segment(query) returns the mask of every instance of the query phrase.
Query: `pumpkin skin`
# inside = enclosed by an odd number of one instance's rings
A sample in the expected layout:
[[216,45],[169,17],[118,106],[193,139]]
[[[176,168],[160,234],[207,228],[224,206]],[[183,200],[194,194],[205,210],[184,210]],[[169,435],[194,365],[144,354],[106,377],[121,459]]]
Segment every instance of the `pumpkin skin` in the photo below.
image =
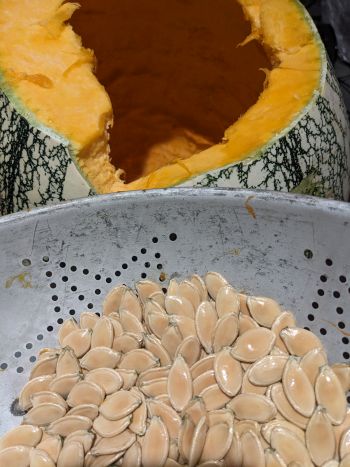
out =
[[[81,161],[80,152],[84,152],[68,134],[38,116],[25,105],[18,92],[4,72],[1,78],[0,105],[0,208],[2,214],[105,192],[179,186],[254,188],[296,192],[348,200],[350,187],[349,176],[350,142],[349,126],[339,86],[314,25],[303,7],[292,0],[247,0],[239,0],[252,26],[252,37],[259,38],[266,48],[274,48],[280,38],[268,37],[268,27],[263,31],[260,23],[266,10],[273,13],[286,7],[285,14],[299,15],[306,34],[312,36],[312,50],[305,49],[306,57],[300,60],[301,65],[295,75],[295,82],[299,79],[302,87],[303,74],[310,74],[310,81],[306,85],[301,104],[295,103],[288,109],[289,102],[284,102],[283,97],[286,92],[279,94],[281,101],[281,118],[269,126],[267,113],[259,118],[259,105],[268,91],[277,116],[278,102],[273,94],[273,83],[277,72],[289,73],[277,67],[267,78],[268,83],[263,94],[263,98],[235,123],[225,131],[222,142],[179,162],[172,163],[129,183],[123,183],[109,162],[103,147],[103,164],[92,174]],[[111,118],[107,100],[100,94],[106,116],[101,133],[109,126]],[[282,34],[281,40],[287,51],[293,49],[294,43]],[[102,174],[106,173],[111,182],[104,184]],[[257,141],[251,142],[252,136],[256,131],[259,135]],[[287,93],[294,91],[286,88]],[[103,146],[109,142],[103,140]],[[293,74],[288,79],[293,80]]]

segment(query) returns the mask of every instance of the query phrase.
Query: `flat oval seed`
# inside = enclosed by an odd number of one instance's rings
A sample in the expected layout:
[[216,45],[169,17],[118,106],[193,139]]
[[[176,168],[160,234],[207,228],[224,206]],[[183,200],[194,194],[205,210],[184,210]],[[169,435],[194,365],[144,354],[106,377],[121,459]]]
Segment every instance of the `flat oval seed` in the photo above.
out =
[[192,367],[200,358],[201,346],[197,337],[193,336],[187,336],[182,342],[177,349],[175,356],[181,355],[184,359],[189,367]]
[[161,367],[162,366],[167,366],[171,364],[172,360],[169,354],[165,348],[162,345],[159,339],[155,336],[149,334],[144,336],[144,345],[146,349],[152,353],[155,357],[159,359]]
[[189,416],[185,416],[185,417],[182,423],[180,421],[179,439],[178,448],[179,446],[179,452],[183,459],[187,461],[189,460],[192,441],[195,429],[195,425]]
[[80,363],[82,368],[89,370],[92,370],[98,368],[115,368],[118,364],[120,360],[121,354],[107,347],[95,347],[87,352],[81,360]]
[[200,419],[200,420],[195,428],[191,445],[189,457],[189,461],[188,463],[189,467],[193,467],[197,465],[202,453],[204,446],[208,429],[206,419],[206,415]]
[[213,384],[215,385],[210,386],[203,391],[200,395],[205,405],[207,411],[220,409],[224,407],[231,399],[231,398],[224,393],[217,384]]
[[74,407],[83,404],[93,404],[99,406],[105,398],[105,393],[102,387],[90,381],[80,381],[73,387],[69,394],[67,398],[67,402],[70,407]]
[[118,368],[125,369],[135,370],[136,372],[140,373],[150,368],[155,368],[153,367],[159,366],[159,359],[155,357],[152,353],[147,350],[143,349],[137,349],[130,351],[122,357],[120,362]]
[[248,377],[251,383],[255,385],[268,386],[275,383],[279,382],[282,378],[284,368],[287,361],[289,357],[279,356],[273,356],[269,355],[264,357],[253,364],[248,371]]
[[207,300],[208,296],[207,288],[206,287],[205,283],[201,277],[199,275],[195,274],[190,277],[190,282],[195,286],[199,293],[201,300],[202,301],[203,301]]
[[3,449],[5,450],[0,451],[0,465],[6,467],[4,466],[15,467],[28,467],[30,463],[30,454],[33,448],[26,446],[14,446]]
[[181,426],[181,418],[174,409],[159,401],[151,399],[147,401],[148,410],[151,417],[156,416],[160,417],[167,429],[170,439],[178,439],[179,433]]
[[140,348],[141,344],[139,339],[138,339],[136,335],[129,333],[124,333],[122,334],[113,339],[112,349],[118,352],[126,353],[132,350]]
[[91,454],[94,456],[98,456],[115,454],[127,450],[136,440],[136,435],[127,429],[121,433],[113,437],[107,438],[102,438],[96,442],[94,446],[91,450]]
[[239,323],[237,314],[230,313],[223,316],[217,321],[214,331],[213,344],[213,348],[214,352],[219,352],[223,348],[227,346],[231,346],[237,337],[239,329]]
[[[342,385],[344,392],[346,392],[350,390],[350,365],[345,363],[338,363],[340,364],[335,364],[331,367],[334,373],[335,373]],[[325,365],[328,362],[324,362]]]
[[179,291],[179,285],[176,279],[171,279],[169,282],[167,290],[167,295],[171,296],[175,296],[178,295]]
[[308,418],[304,417],[291,406],[285,394],[281,383],[277,383],[272,386],[271,393],[271,397],[277,409],[285,418],[299,427],[305,429],[308,422]]
[[209,370],[213,370],[214,368],[214,363],[215,355],[209,355],[199,360],[190,368],[191,374],[193,380],[203,373]]
[[344,460],[343,458],[339,464],[339,467],[350,467],[350,454],[346,455],[344,458]]
[[275,450],[268,448],[269,449],[265,449],[265,466],[268,467],[286,467],[286,465],[282,458],[280,456]]
[[315,391],[317,403],[325,408],[330,419],[333,424],[338,425],[342,423],[346,415],[347,403],[343,388],[339,380],[333,371],[327,364],[320,368],[320,372],[316,380],[315,387]]
[[113,343],[114,333],[112,322],[106,316],[102,316],[99,320],[94,327],[91,338],[91,348],[98,347],[107,347],[111,348]]
[[281,427],[293,432],[300,440],[305,445],[305,434],[303,430],[297,426],[290,422],[286,420],[279,419],[275,419],[261,426],[261,433],[265,441],[270,445],[271,441],[271,434],[272,430],[276,427]]
[[31,396],[37,392],[45,391],[49,390],[50,383],[54,380],[54,375],[44,375],[46,376],[41,376],[34,378],[27,382],[21,391],[19,397],[19,405],[22,410],[28,410],[32,405]]
[[69,434],[79,430],[88,430],[92,427],[92,422],[89,418],[81,416],[71,415],[67,415],[62,418],[58,419],[51,423],[47,429],[47,433],[52,434],[57,434],[64,437],[68,436]]
[[234,426],[235,431],[241,436],[242,436],[244,432],[251,431],[253,432],[259,436],[260,434],[260,426],[256,421],[250,420],[243,420],[239,421],[235,421]]
[[130,425],[131,421],[131,414],[125,417],[118,420],[110,420],[106,419],[103,415],[99,415],[93,422],[93,428],[96,433],[103,438],[108,438],[113,437],[119,434],[125,430]]
[[90,452],[87,453],[85,457],[85,464],[83,464],[87,467],[108,467],[112,465],[119,465],[114,463],[120,461],[124,454],[124,451],[123,451],[112,454],[95,456]]
[[104,315],[108,315],[113,312],[117,312],[119,310],[119,306],[122,298],[127,289],[128,288],[124,285],[120,285],[110,290],[110,291],[105,298],[103,302],[103,313]]
[[95,439],[95,435],[91,432],[84,430],[79,430],[77,431],[72,433],[68,435],[65,439],[66,442],[75,441],[79,441],[83,446],[85,454],[90,450],[92,446]]
[[280,336],[280,332],[285,328],[290,327],[295,327],[296,325],[295,319],[292,313],[288,312],[289,311],[284,311],[277,317],[271,327],[272,333],[273,331],[276,336],[276,340],[275,345],[282,350],[282,351],[287,352],[287,348],[284,343]]
[[141,448],[140,444],[136,441],[125,453],[122,460],[121,467],[141,467],[141,457],[142,455]]
[[127,332],[142,336],[145,331],[142,324],[137,317],[136,317],[130,312],[124,309],[121,309],[119,313],[120,317],[120,322],[122,326],[124,331]]
[[158,417],[152,417],[148,428],[146,432],[142,446],[142,465],[145,467],[162,467],[165,463],[168,456],[169,448],[169,438],[167,430],[162,420]]
[[281,309],[279,304],[274,300],[270,298],[264,297],[253,297],[251,296],[247,298],[247,306],[251,315],[259,325],[270,328],[276,319],[281,313]]
[[247,331],[242,335],[238,337],[232,349],[232,353],[235,358],[241,361],[246,362],[253,362],[266,356],[271,350],[274,344],[275,340],[275,336],[272,331],[264,328],[259,328],[253,329]]
[[302,328],[293,327],[289,327],[284,329],[280,332],[280,336],[282,339],[290,354],[298,356],[303,356],[312,349],[319,348],[323,348],[321,341],[310,331],[306,330]]
[[227,453],[231,445],[233,436],[233,429],[226,423],[220,423],[210,426],[207,432],[205,442],[202,453],[201,458],[201,462],[205,462],[211,460],[221,460]]
[[[338,461],[336,460],[333,460],[329,461],[322,465],[322,467],[339,467],[340,465]],[[348,467],[350,466],[350,462],[347,466]],[[350,457],[349,455],[349,459],[350,461]]]
[[214,331],[218,319],[216,311],[214,307],[210,302],[206,301],[201,303],[197,309],[195,317],[195,324],[198,337],[202,345],[207,353],[211,353],[213,350],[212,343]]
[[126,310],[134,316],[137,320],[141,322],[142,318],[142,307],[140,301],[136,295],[129,289],[123,295],[119,306],[119,310]]
[[118,375],[119,373],[123,380],[123,384],[122,389],[127,390],[128,390],[134,386],[136,382],[138,375],[136,371],[135,370],[119,369],[118,370]]
[[175,360],[169,372],[168,381],[167,387],[169,396],[171,403],[175,410],[180,411],[184,409],[191,399],[193,392],[192,383],[192,379],[190,371],[183,357],[178,356]]
[[68,407],[65,400],[63,398],[60,394],[50,391],[42,391],[32,395],[31,398],[32,406],[34,407],[42,403],[46,403],[50,402],[53,403],[58,404],[67,409]]
[[139,375],[137,383],[140,387],[143,383],[162,378],[167,378],[170,369],[170,366],[165,367],[159,367],[153,368],[146,370]]
[[240,308],[240,301],[239,296],[236,290],[232,286],[227,285],[219,289],[216,297],[216,301],[215,305],[218,316],[220,318],[227,314],[233,314],[238,315]]
[[135,396],[141,399],[141,403],[138,408],[135,409],[132,414],[132,420],[129,429],[137,435],[142,436],[144,435],[146,430],[147,412],[147,408],[146,401],[141,391],[136,388],[132,388],[131,391]]
[[11,447],[17,445],[21,445],[25,446],[34,447],[39,443],[42,437],[42,432],[41,428],[35,426],[27,425],[21,425],[9,431],[0,438],[0,451],[6,448]]
[[309,379],[309,380],[313,387],[317,377],[319,373],[319,368],[326,364],[327,364],[327,358],[326,354],[322,348],[316,348],[311,350],[304,355],[301,360],[300,365]]
[[242,393],[247,393],[265,395],[266,391],[267,391],[267,387],[263,386],[258,386],[251,383],[248,377],[249,375],[249,367],[248,370],[244,373],[242,381],[241,392]]
[[125,390],[121,390],[107,397],[100,407],[100,413],[106,418],[110,420],[118,420],[125,417],[133,412],[143,401],[133,393]]
[[31,451],[30,454],[29,458],[30,462],[30,467],[55,467],[56,465],[55,463],[46,452],[37,448]]
[[167,393],[167,389],[168,379],[166,378],[162,378],[154,380],[153,380],[146,382],[141,385],[140,384],[140,389],[143,393],[146,396],[151,398],[162,395]]
[[92,331],[89,329],[76,329],[64,338],[62,343],[62,347],[68,347],[72,348],[76,356],[80,358],[88,352],[90,348],[91,342]]
[[100,318],[95,313],[91,312],[82,312],[80,315],[79,320],[80,328],[83,329],[89,329],[93,330],[94,327],[99,320]]
[[162,337],[168,329],[170,321],[170,317],[164,313],[154,312],[149,312],[147,316],[147,319],[148,327],[151,333],[155,334],[159,339],[162,339]]
[[80,442],[76,441],[71,441],[69,442],[65,442],[58,458],[57,467],[84,467],[84,461],[85,455],[83,446]]
[[239,323],[239,334],[240,336],[249,330],[259,328],[259,325],[250,316],[246,315],[241,312],[238,317]]
[[178,289],[178,295],[185,298],[190,301],[194,309],[195,310],[196,310],[200,303],[202,301],[201,296],[197,288],[188,280],[184,280],[179,284]]
[[194,319],[195,314],[195,310],[191,302],[187,298],[179,296],[175,296],[167,295],[165,298],[165,306],[166,312],[170,315],[174,314],[175,315],[180,315],[185,316],[189,318]]
[[104,390],[106,395],[112,394],[120,389],[123,385],[123,379],[120,374],[116,370],[108,368],[99,368],[88,372],[85,376],[85,381],[92,382],[100,386]]
[[252,431],[248,430],[242,434],[241,439],[243,466],[265,467],[265,458],[263,449],[260,441],[257,435]]
[[163,295],[162,289],[160,285],[154,282],[147,279],[146,280],[142,280],[137,282],[135,286],[137,291],[138,295],[142,302],[145,302],[152,294],[157,293],[162,293]]
[[293,408],[302,415],[306,417],[310,417],[314,411],[315,405],[315,395],[313,387],[308,378],[302,369],[297,359],[293,357],[290,357],[287,362],[284,369],[282,380],[283,389],[285,394]]
[[63,346],[64,348],[64,339],[72,332],[79,329],[79,327],[75,319],[74,318],[70,318],[70,319],[64,321],[62,325],[60,327],[58,331],[58,340],[62,348]]
[[65,374],[70,374],[79,373],[81,369],[79,362],[73,350],[69,347],[62,348],[62,350],[58,358],[56,367],[54,372],[56,372],[56,376],[61,376]]
[[223,276],[216,272],[209,272],[205,275],[204,279],[206,287],[211,297],[215,300],[218,293],[220,289],[221,288],[229,284],[228,283],[227,281]]
[[172,315],[170,319],[170,323],[175,326],[177,326],[183,338],[185,338],[191,336],[197,336],[196,331],[194,319],[181,315]]
[[312,416],[306,428],[306,445],[312,460],[318,467],[335,457],[336,448],[335,437],[332,425],[325,411],[322,407],[317,407]]
[[149,298],[158,304],[163,308],[165,308],[165,296],[163,292],[155,292],[149,296]]
[[264,396],[256,394],[240,394],[233,399],[228,403],[228,407],[232,409],[236,417],[241,420],[248,419],[256,421],[260,423],[265,423],[274,418],[276,414],[276,409],[274,405],[271,400]]
[[93,421],[98,415],[98,409],[97,405],[91,404],[82,404],[80,405],[76,405],[78,406],[71,408],[67,414],[68,415],[76,415],[83,416],[89,418]]
[[213,385],[217,383],[215,376],[215,374],[213,370],[209,370],[196,378],[193,382],[193,391],[194,395],[198,396],[200,393],[208,387]]
[[60,395],[64,398],[66,398],[73,387],[80,381],[82,377],[80,373],[76,373],[78,374],[69,374],[54,378],[51,382],[49,388],[52,391],[59,394]]
[[23,422],[27,424],[39,426],[46,425],[62,417],[66,414],[66,410],[63,406],[59,404],[49,403],[42,403],[33,408],[27,412],[23,418]]
[[242,383],[242,368],[240,364],[233,356],[230,349],[225,349],[215,355],[214,366],[215,378],[221,390],[230,397],[234,397],[239,391],[241,387]]
[[339,454],[341,459],[342,459],[349,454],[350,454],[350,428],[348,428],[343,434],[340,441],[339,450]]
[[239,434],[235,431],[234,431],[231,445],[224,459],[224,467],[241,467],[243,463],[243,458],[241,442]]
[[58,354],[50,356],[38,360],[31,370],[29,379],[32,379],[40,376],[51,375],[55,373],[56,371],[56,366],[58,358]]
[[295,434],[284,428],[280,427],[277,427],[272,430],[271,437],[271,447],[277,451],[280,455],[286,464],[288,464],[293,461],[300,462],[302,466],[309,467],[313,465],[307,450],[305,446]]
[[191,419],[196,426],[198,424],[200,419],[204,416],[206,416],[206,409],[203,400],[199,397],[195,397],[195,398],[191,400],[182,413],[182,417],[188,415]]

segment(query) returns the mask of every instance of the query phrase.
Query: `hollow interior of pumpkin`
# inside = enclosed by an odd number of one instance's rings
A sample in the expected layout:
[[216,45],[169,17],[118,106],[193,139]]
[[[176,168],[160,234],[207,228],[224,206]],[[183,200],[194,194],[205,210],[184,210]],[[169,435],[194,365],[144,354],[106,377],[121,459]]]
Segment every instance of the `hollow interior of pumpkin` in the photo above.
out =
[[131,182],[164,166],[189,157],[221,141],[226,129],[230,126],[256,102],[264,86],[265,75],[263,69],[272,67],[262,45],[255,40],[240,46],[251,30],[251,24],[245,20],[241,6],[234,0],[84,0],[81,7],[70,21],[75,32],[80,35],[84,46],[93,49],[97,59],[97,77],[105,87],[111,99],[114,112],[114,125],[110,132],[111,161],[115,167],[124,169],[126,181]]

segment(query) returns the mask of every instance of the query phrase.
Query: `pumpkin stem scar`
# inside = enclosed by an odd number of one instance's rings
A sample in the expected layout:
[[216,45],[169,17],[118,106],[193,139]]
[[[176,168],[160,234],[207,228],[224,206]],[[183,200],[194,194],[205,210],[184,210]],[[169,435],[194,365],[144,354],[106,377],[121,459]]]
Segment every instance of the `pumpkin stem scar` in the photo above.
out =
[[23,289],[24,288],[32,288],[31,278],[32,279],[30,272],[25,272],[14,276],[9,277],[6,281],[5,284],[5,288],[11,288],[13,284],[17,281]]
[[256,213],[253,207],[250,203],[251,200],[255,198],[255,197],[256,196],[252,195],[250,196],[249,196],[244,204],[244,206],[248,212],[250,216],[254,219],[256,219]]

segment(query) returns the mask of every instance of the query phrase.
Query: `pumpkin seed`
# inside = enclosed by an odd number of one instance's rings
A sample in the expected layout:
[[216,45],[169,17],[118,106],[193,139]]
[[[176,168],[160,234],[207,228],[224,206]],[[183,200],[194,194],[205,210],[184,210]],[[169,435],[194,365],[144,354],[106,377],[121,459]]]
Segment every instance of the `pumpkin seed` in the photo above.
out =
[[41,403],[31,409],[27,412],[23,418],[23,422],[27,424],[39,426],[46,425],[62,417],[66,414],[66,409],[62,405],[53,403]]
[[56,464],[49,456],[46,451],[35,448],[37,449],[32,449],[29,456],[30,466],[31,467],[56,467]]
[[124,332],[123,328],[120,322],[120,319],[119,312],[113,312],[107,316],[109,318],[111,322],[113,327],[114,339],[123,334]]
[[264,327],[271,328],[276,319],[281,313],[281,309],[279,304],[274,300],[270,298],[264,297],[253,297],[251,296],[247,298],[247,306],[250,313],[253,318],[259,325]]
[[92,332],[91,329],[76,329],[64,338],[62,345],[62,347],[70,347],[74,352],[77,357],[80,358],[86,354],[90,350]]
[[208,296],[207,288],[206,287],[205,283],[200,275],[194,274],[190,277],[190,282],[195,286],[200,296],[201,301],[203,301],[207,300]]
[[142,399],[137,396],[132,391],[121,390],[111,395],[106,397],[105,401],[101,404],[100,409],[100,413],[106,418],[110,420],[118,420],[125,417],[130,414],[142,403]]
[[327,364],[327,357],[323,349],[319,348],[316,348],[311,350],[304,355],[301,360],[300,365],[309,379],[312,386],[314,386],[317,376],[318,376],[320,367]]
[[165,425],[159,417],[153,416],[147,429],[142,446],[142,465],[145,467],[159,467],[163,466],[168,456],[169,448],[169,437]]
[[127,289],[128,288],[124,285],[119,285],[110,291],[105,298],[102,305],[103,309],[103,313],[104,315],[108,315],[113,312],[117,312],[119,309],[120,303],[123,296]]
[[178,296],[166,294],[168,295],[165,298],[165,306],[166,312],[170,315],[180,315],[185,316],[189,318],[194,319],[195,314],[195,310],[192,304],[188,299],[183,296]]
[[192,305],[194,310],[196,310],[200,303],[202,301],[201,296],[197,288],[193,283],[188,280],[184,280],[179,284],[178,289],[178,295],[187,299]]
[[46,452],[49,456],[54,462],[55,463],[57,463],[58,457],[60,452],[62,448],[62,440],[60,436],[58,435],[49,435],[45,434],[42,439],[41,442],[35,447],[39,450]]
[[185,408],[181,414],[183,417],[187,415],[189,416],[195,425],[197,425],[198,424],[200,419],[204,416],[206,416],[206,409],[203,400],[199,397],[194,397]]
[[64,321],[62,325],[60,327],[58,331],[58,340],[61,347],[64,347],[64,339],[72,332],[80,329],[75,319],[74,318],[70,318],[70,319]]
[[181,343],[183,339],[183,337],[180,331],[178,326],[172,322],[170,322],[170,324],[167,329],[163,335],[161,339],[161,343],[168,353],[172,359],[174,358],[178,348]]
[[233,428],[226,423],[218,423],[212,426],[209,426],[206,436],[205,442],[202,453],[201,458],[201,462],[205,462],[211,460],[217,461],[222,459],[227,453],[231,445],[233,437]]
[[136,349],[128,352],[122,357],[118,367],[121,369],[125,369],[134,370],[138,373],[140,373],[150,368],[155,368],[153,367],[159,366],[159,359],[155,357],[152,353],[147,350],[143,349]]
[[347,455],[343,458],[339,464],[339,467],[350,467],[350,454]]
[[140,387],[141,391],[148,397],[153,398],[167,393],[168,378],[160,378],[158,379],[153,380],[143,383]]
[[142,280],[137,282],[135,286],[138,295],[142,302],[145,302],[151,295],[155,293],[159,293],[163,294],[162,289],[160,285],[154,282],[147,279],[146,280]]
[[92,332],[91,341],[91,348],[100,347],[107,347],[111,348],[112,346],[114,336],[114,332],[112,323],[108,317],[102,316],[97,323],[96,323]]
[[214,352],[219,352],[223,348],[227,346],[231,346],[237,337],[238,336],[239,326],[238,318],[237,314],[230,313],[223,316],[218,320],[214,329],[213,344],[213,348]]
[[271,397],[277,409],[287,420],[301,428],[305,429],[309,420],[298,412],[292,407],[287,398],[285,394],[281,383],[277,383],[272,386],[271,393]]
[[325,410],[319,406],[315,410],[306,428],[306,443],[311,459],[317,466],[321,466],[326,462],[334,458],[336,449],[335,437],[332,425]]
[[167,366],[171,364],[172,360],[166,349],[163,347],[160,341],[156,336],[150,335],[149,334],[144,336],[144,344],[146,349],[152,353],[155,357],[159,359],[161,367],[162,366]]
[[[323,467],[339,467],[340,464],[339,463],[337,460],[332,460],[328,461],[321,466]],[[350,466],[350,463],[347,465]],[[350,456],[349,459],[350,461]]]
[[224,458],[224,467],[241,467],[243,463],[243,456],[240,437],[238,433],[234,431],[233,433],[233,437],[231,445],[227,453]]
[[167,296],[175,296],[179,294],[179,284],[176,279],[171,279],[169,282],[167,290]]
[[93,421],[93,428],[96,433],[103,438],[108,438],[113,437],[123,432],[127,428],[128,428],[131,422],[131,414],[118,420],[111,420],[107,419],[101,414]]
[[119,434],[113,437],[106,438],[102,438],[94,444],[91,450],[91,455],[96,456],[109,455],[119,453],[128,449],[136,440],[136,435],[127,429]]
[[218,319],[216,311],[213,305],[208,301],[201,303],[197,309],[195,317],[195,323],[197,335],[202,345],[207,353],[212,353],[213,349],[212,343],[214,331]]
[[256,421],[250,420],[242,420],[240,421],[235,421],[234,424],[234,428],[237,433],[241,436],[244,433],[248,431],[252,431],[258,435],[259,437],[260,435],[260,426]]
[[334,373],[335,373],[343,387],[344,392],[348,392],[350,389],[350,365],[345,363],[338,363],[340,364],[335,364],[331,367]]
[[282,378],[283,371],[288,358],[283,356],[274,356],[268,355],[257,361],[251,366],[248,372],[248,377],[250,382],[255,385],[260,386],[268,386],[275,383],[279,382]]
[[119,313],[120,317],[120,322],[125,332],[131,333],[139,336],[142,337],[145,332],[145,330],[141,322],[138,318],[137,318],[130,312],[125,309],[121,309]]
[[240,301],[239,296],[236,290],[230,285],[225,286],[220,288],[217,294],[215,304],[217,313],[219,318],[220,318],[227,314],[233,314],[238,315],[240,308]]
[[238,360],[250,363],[257,361],[267,355],[271,350],[275,342],[275,336],[273,332],[268,329],[262,328],[257,328],[246,331],[245,333],[238,337],[232,349],[233,356]]
[[89,418],[81,416],[73,415],[68,415],[56,420],[49,425],[47,429],[47,433],[52,434],[56,434],[65,437],[74,432],[80,430],[88,430],[92,427],[92,422]]
[[29,379],[32,379],[40,376],[51,375],[55,373],[56,371],[56,366],[58,359],[58,355],[54,354],[41,359],[37,361],[35,365],[33,366],[31,371],[30,374]]
[[36,426],[26,425],[21,425],[9,431],[0,438],[0,451],[6,448],[15,446],[20,445],[34,447],[38,445],[42,437],[42,429]]
[[138,375],[138,373],[134,370],[122,369],[118,369],[118,374],[122,377],[123,381],[123,384],[122,389],[127,390],[134,386],[136,382]]
[[195,396],[198,396],[203,390],[217,382],[215,376],[214,370],[210,370],[206,372],[197,377],[193,382],[193,392]]
[[28,467],[30,464],[30,454],[34,448],[27,446],[11,446],[0,451],[0,465],[3,466],[24,467]]
[[210,296],[215,300],[220,288],[229,285],[225,278],[223,276],[216,272],[209,272],[205,275],[204,280],[205,284]]
[[209,370],[213,370],[214,368],[214,363],[215,355],[209,355],[205,357],[196,362],[190,369],[192,378],[193,380],[203,373]]
[[290,354],[301,357],[311,350],[317,348],[322,348],[322,345],[319,339],[310,331],[306,330],[302,328],[294,327],[288,327],[283,329],[280,333],[281,338],[288,350]]
[[328,365],[325,365],[320,368],[320,371],[315,383],[315,391],[317,403],[325,408],[332,423],[333,424],[338,425],[342,423],[346,415],[347,407],[346,398],[341,384],[338,378],[333,371]]
[[33,394],[30,399],[31,399],[32,405],[34,407],[42,403],[53,403],[58,404],[67,409],[68,407],[65,400],[63,398],[60,394],[54,392],[48,391],[42,391]]
[[64,444],[59,456],[57,463],[57,467],[84,467],[84,461],[85,455],[83,445],[78,441],[66,441]]
[[148,410],[151,417],[156,416],[160,417],[167,429],[170,439],[174,440],[178,438],[181,425],[181,418],[174,409],[159,401],[155,400],[148,400],[147,403]]
[[190,336],[196,337],[197,336],[196,332],[195,323],[193,319],[186,316],[180,315],[172,315],[170,319],[170,324],[177,326],[183,338],[186,338]]
[[206,435],[208,430],[208,426],[206,420],[206,415],[200,419],[194,430],[192,442],[189,455],[188,463],[189,467],[193,467],[197,465],[199,460],[201,457],[206,439]]
[[92,382],[100,386],[104,391],[106,395],[112,394],[120,389],[123,385],[123,379],[118,371],[110,368],[99,368],[92,370],[85,375],[85,381]]
[[36,377],[28,381],[22,389],[19,395],[19,405],[22,410],[27,410],[32,407],[31,396],[36,393],[49,390],[50,386],[50,383],[54,380],[55,376],[53,375],[46,375],[42,376]]
[[215,385],[210,386],[201,392],[200,397],[202,398],[207,411],[220,409],[226,405],[231,398],[224,393],[217,384],[213,384]]
[[141,391],[137,388],[133,388],[129,391],[141,400],[141,404],[133,411],[132,416],[132,420],[129,429],[136,434],[142,436],[145,434],[146,429],[147,411],[147,407],[145,399]]
[[85,454],[90,450],[93,444],[95,437],[95,435],[91,432],[84,430],[80,430],[73,432],[70,434],[65,438],[65,442],[78,441],[83,445],[84,450]]
[[287,311],[283,311],[279,316],[277,316],[271,327],[272,332],[274,332],[276,339],[275,345],[284,352],[288,352],[288,350],[281,338],[280,333],[283,329],[288,328],[292,328],[296,326],[295,318],[294,318],[293,314]]
[[141,447],[140,445],[136,440],[131,447],[127,449],[123,457],[122,464],[121,462],[121,467],[141,467],[141,454],[142,456]]
[[70,411],[66,414],[69,415],[78,415],[83,416],[89,418],[93,421],[98,415],[98,406],[93,404],[82,404],[76,406],[69,410]]
[[256,433],[250,430],[248,430],[242,434],[241,438],[242,458],[243,462],[243,466],[265,467],[265,460],[264,451],[261,443]]
[[137,296],[129,289],[128,288],[124,294],[123,293],[119,307],[119,311],[124,310],[126,310],[134,316],[137,320],[141,322],[142,318],[142,307],[140,302]]
[[139,375],[138,378],[138,385],[140,386],[144,383],[154,380],[162,378],[167,378],[169,372],[170,366],[166,366],[168,367],[159,367],[153,368],[146,370]]
[[249,368],[243,375],[242,381],[241,392],[241,393],[245,394],[249,393],[254,394],[265,395],[268,388],[264,386],[257,386],[251,383],[249,379]]
[[79,372],[76,374],[68,374],[57,377],[52,380],[49,385],[49,390],[59,394],[64,398],[66,398],[70,392],[73,387],[81,380],[82,376]]
[[99,368],[115,368],[118,364],[121,358],[121,354],[107,347],[95,347],[86,353],[80,361],[81,367],[88,370],[91,370]]
[[126,353],[132,350],[137,349],[141,347],[141,343],[137,336],[134,334],[128,333],[124,333],[114,338],[112,346],[113,350],[118,351],[116,352]]
[[265,450],[265,466],[268,467],[287,467],[285,463],[279,454],[274,450],[270,448],[266,449]]
[[348,428],[343,434],[340,440],[339,449],[339,455],[341,459],[342,459],[349,454],[350,454],[350,428]]
[[91,312],[82,312],[80,315],[79,322],[81,330],[82,329],[89,329],[93,330],[93,329],[100,318],[95,313]]
[[150,332],[157,336],[161,340],[163,336],[168,329],[170,322],[170,317],[164,313],[161,313],[152,311],[148,313],[147,318],[147,324]]
[[249,330],[259,328],[259,325],[250,316],[240,313],[238,317],[239,325],[239,336],[240,336]]
[[168,458],[174,460],[179,458],[180,457],[177,440],[174,440],[170,439],[169,449]]
[[218,384],[221,390],[230,397],[234,397],[238,393],[241,388],[242,382],[242,368],[240,364],[233,356],[230,349],[227,348],[216,354],[214,362],[214,367],[215,377]]
[[233,399],[228,403],[228,407],[232,409],[236,417],[241,420],[248,419],[256,421],[260,423],[265,423],[274,418],[276,414],[276,410],[275,406],[270,399],[264,396],[256,394],[239,394]]
[[271,433],[271,447],[277,451],[287,465],[288,464],[293,461],[300,462],[302,466],[309,467],[313,465],[308,452],[305,446],[295,434],[288,430],[282,427],[275,427]]
[[69,394],[67,398],[67,402],[70,407],[75,407],[82,404],[93,404],[99,406],[105,398],[105,393],[102,387],[93,382],[89,381],[80,381],[73,387]]
[[61,351],[57,361],[57,364],[55,368],[56,372],[56,376],[61,376],[67,374],[79,373],[81,369],[79,362],[73,350],[69,347],[65,347]]
[[158,304],[163,308],[165,308],[165,296],[163,292],[155,292],[149,296],[149,299],[152,300]]
[[107,467],[112,465],[116,465],[115,463],[119,461],[123,456],[124,455],[124,451],[123,451],[112,454],[95,456],[90,452],[87,453],[85,457],[85,464],[83,464],[87,467]]
[[271,434],[272,430],[276,427],[282,427],[291,431],[298,437],[303,444],[305,444],[305,434],[303,430],[297,426],[290,422],[286,420],[279,419],[275,419],[268,422],[261,427],[261,433],[266,442],[269,444],[271,443]]
[[310,417],[314,411],[315,405],[315,395],[313,387],[300,365],[299,361],[294,357],[290,357],[286,364],[283,372],[282,383],[284,392],[287,398],[294,409],[302,415],[306,417]]
[[201,346],[197,337],[193,336],[187,336],[178,347],[175,356],[181,355],[184,359],[189,367],[191,367],[199,360],[201,352]]
[[167,390],[171,403],[175,410],[182,411],[192,398],[193,392],[192,383],[192,379],[190,371],[185,361],[182,356],[177,356],[169,372],[167,384]]
[[185,415],[182,425],[180,420],[179,440],[178,449],[179,447],[179,452],[183,459],[187,461],[189,460],[191,447],[192,442],[195,429],[195,425],[189,416]]

